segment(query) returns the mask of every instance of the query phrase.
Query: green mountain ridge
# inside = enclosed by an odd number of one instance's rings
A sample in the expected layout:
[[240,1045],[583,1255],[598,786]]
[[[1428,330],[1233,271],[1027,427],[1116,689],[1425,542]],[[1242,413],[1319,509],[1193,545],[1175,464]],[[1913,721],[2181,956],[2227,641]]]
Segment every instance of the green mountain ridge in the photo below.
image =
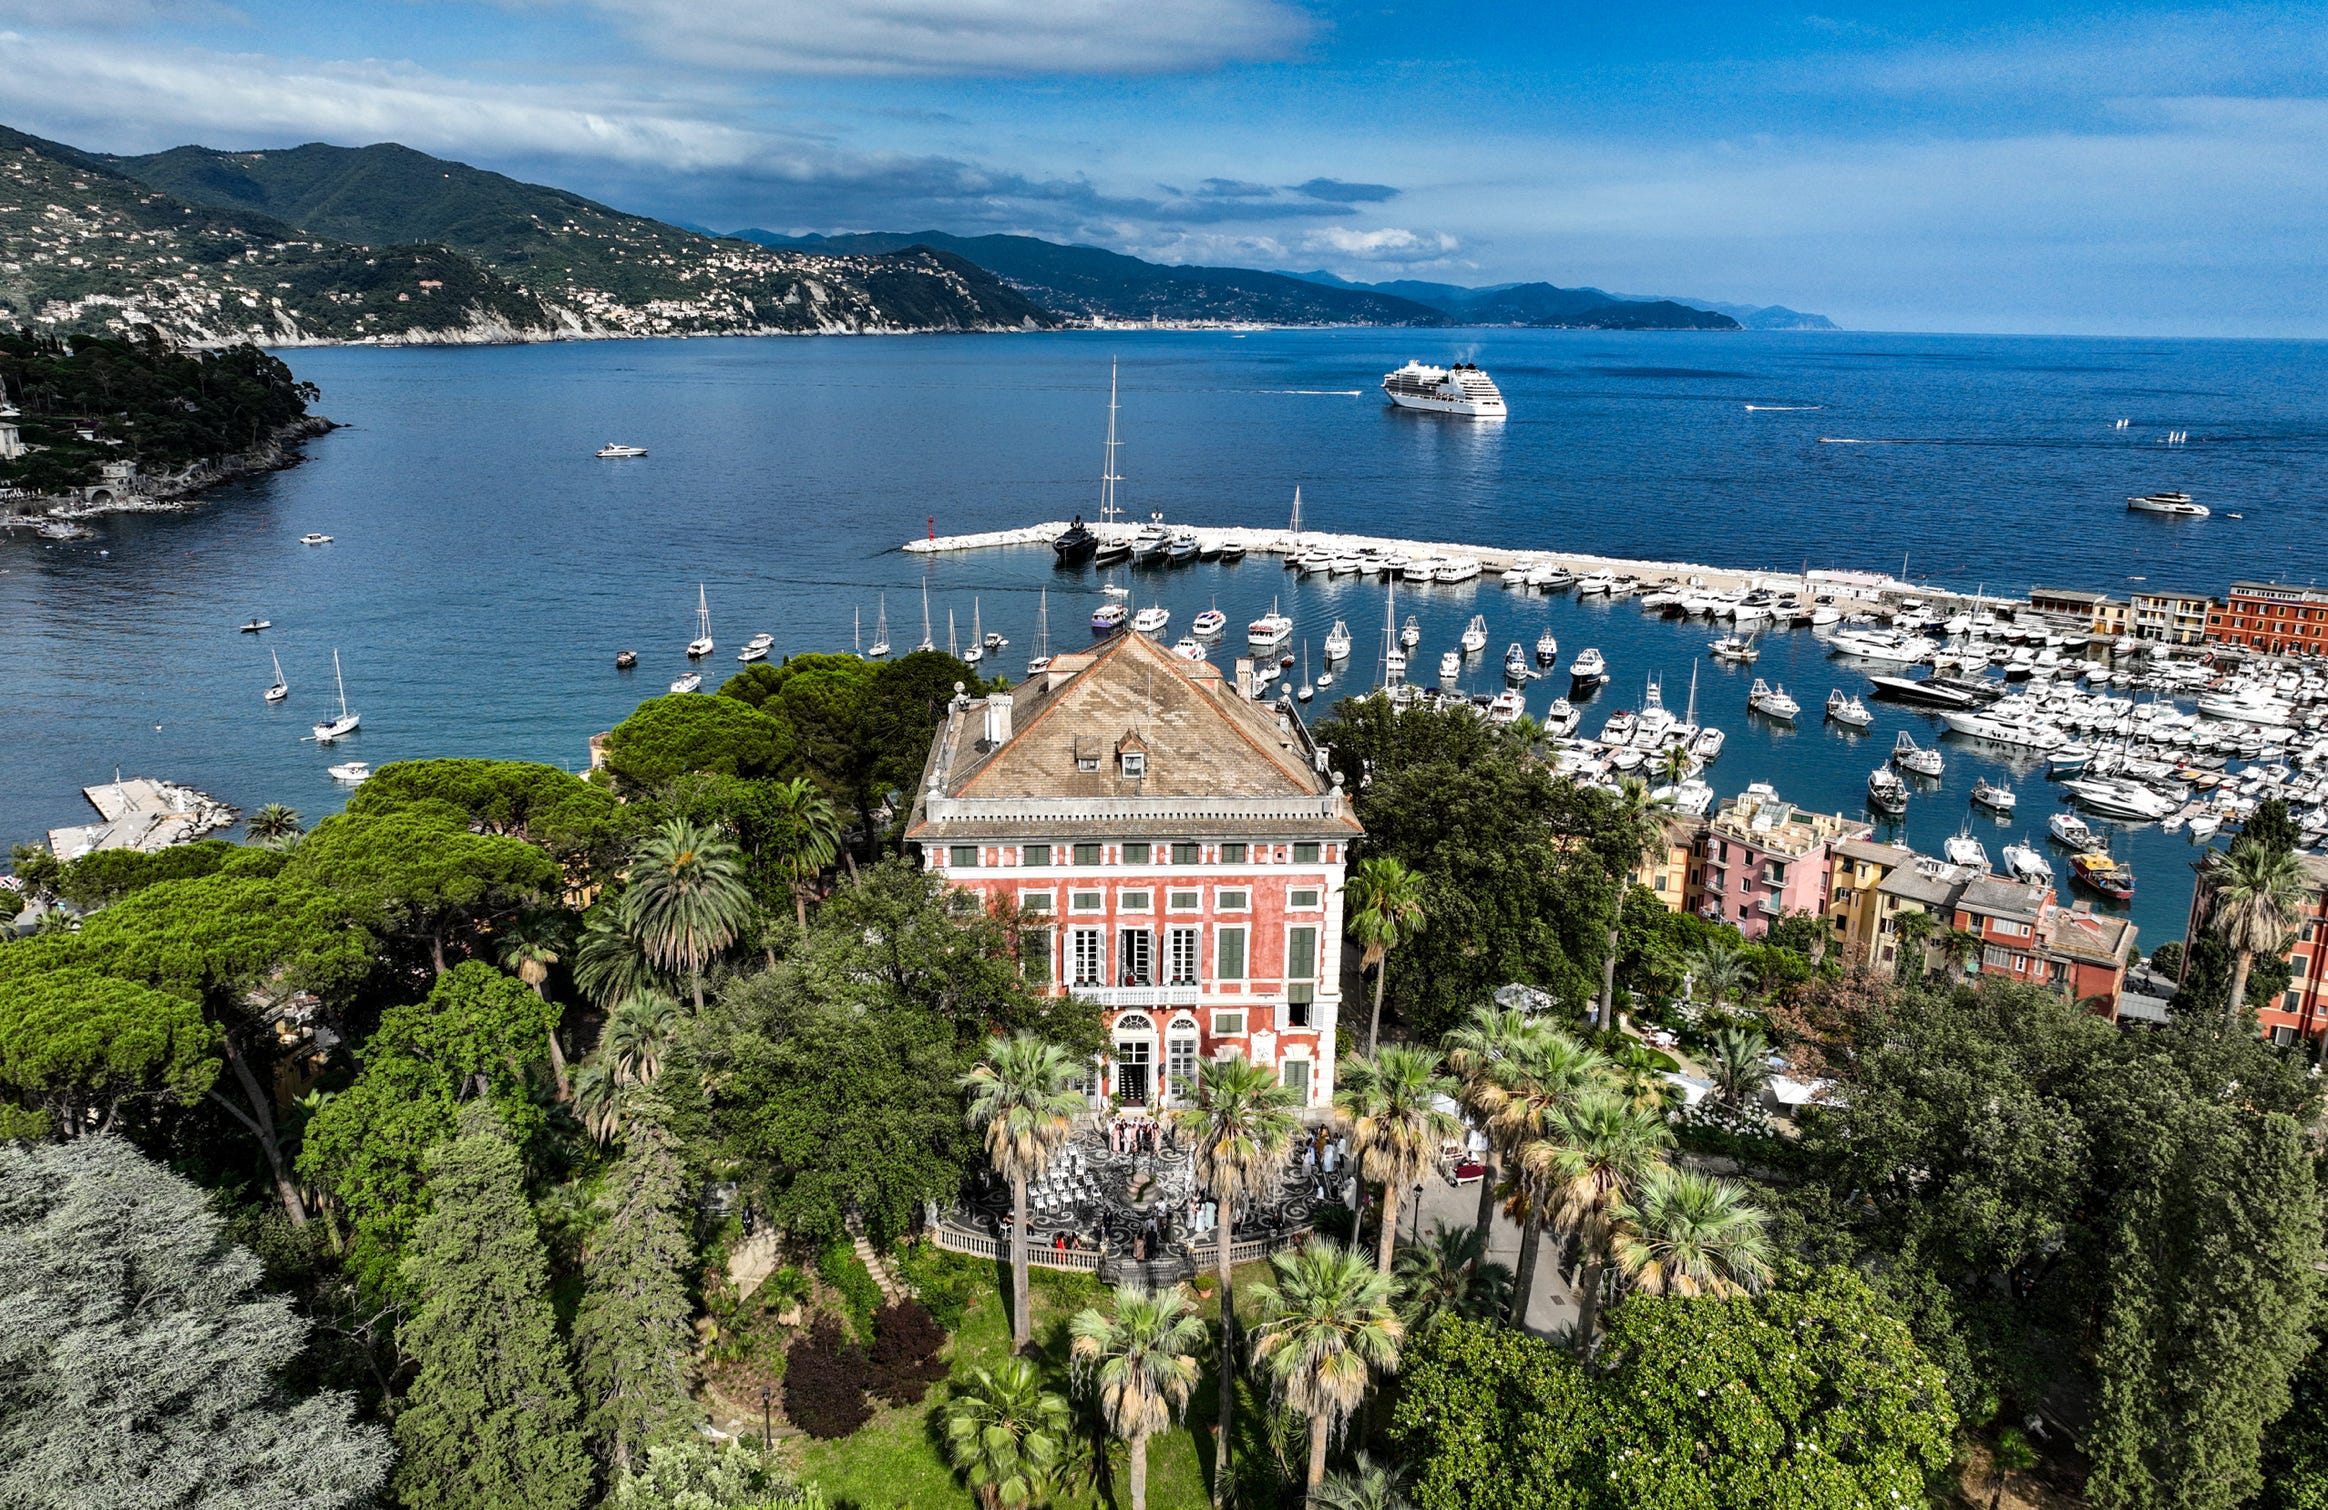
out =
[[920,244],[952,252],[990,271],[1048,307],[1090,321],[1308,325],[1434,326],[1449,323],[1444,314],[1423,304],[1372,290],[1332,288],[1282,274],[1237,268],[1159,264],[1096,247],[1055,243],[1028,236],[1002,235],[962,237],[936,231],[790,236],[749,228],[732,234],[765,246],[863,254]]
[[[1501,284],[1473,287],[1413,280],[1397,280],[1372,284],[1352,283],[1324,270],[1287,275],[1339,288],[1370,289],[1425,304],[1471,323],[1561,323],[1559,317],[1589,314],[1616,306],[1666,305],[1720,315],[1749,330],[1836,330],[1830,318],[1777,305],[1757,306],[1682,297],[1614,294],[1595,287],[1563,288],[1543,282]],[[1643,323],[1636,328],[1676,328],[1654,322],[1675,318],[1669,314],[1634,316]]]
[[933,248],[903,248],[884,256],[822,256],[709,237],[396,145],[232,153],[191,146],[142,157],[104,157],[0,127],[0,202],[0,245],[0,319],[44,329],[152,327],[192,344],[543,340],[616,336],[1043,328],[1059,320],[976,265]]

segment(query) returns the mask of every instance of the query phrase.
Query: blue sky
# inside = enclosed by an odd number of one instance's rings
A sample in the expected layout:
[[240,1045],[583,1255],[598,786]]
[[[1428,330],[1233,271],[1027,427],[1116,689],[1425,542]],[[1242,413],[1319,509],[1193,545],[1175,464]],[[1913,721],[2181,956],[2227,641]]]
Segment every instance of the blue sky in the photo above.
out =
[[1481,283],[1531,279],[1802,307],[1862,329],[2328,336],[2328,8],[2051,5],[1350,4],[1244,0],[0,0],[0,121],[105,151],[394,141],[587,193],[626,209],[724,228],[1014,231],[1099,244],[1158,258]]

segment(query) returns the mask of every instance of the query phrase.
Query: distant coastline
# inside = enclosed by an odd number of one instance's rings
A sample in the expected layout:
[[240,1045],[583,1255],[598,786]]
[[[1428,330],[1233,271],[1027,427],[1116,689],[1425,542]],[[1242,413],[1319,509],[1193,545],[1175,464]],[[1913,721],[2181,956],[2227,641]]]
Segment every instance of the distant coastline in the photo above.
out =
[[305,459],[304,443],[343,427],[322,415],[309,415],[275,428],[260,446],[201,462],[181,472],[164,477],[139,476],[133,486],[117,494],[108,489],[102,501],[86,496],[0,492],[0,530],[38,528],[45,523],[145,512],[181,512],[195,507],[203,495],[223,485],[254,476],[299,466]]

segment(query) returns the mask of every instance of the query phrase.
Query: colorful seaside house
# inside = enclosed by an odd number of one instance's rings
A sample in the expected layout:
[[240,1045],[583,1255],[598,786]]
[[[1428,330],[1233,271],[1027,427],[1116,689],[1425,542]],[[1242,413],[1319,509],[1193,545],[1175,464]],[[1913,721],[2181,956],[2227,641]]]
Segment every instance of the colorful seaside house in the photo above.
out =
[[1760,937],[1778,917],[1799,912],[1822,914],[1827,910],[1833,847],[1842,841],[1872,832],[1865,821],[1805,811],[1778,798],[1769,786],[1757,783],[1712,815],[1700,844],[1700,898],[1696,911],[1710,919],[1732,923],[1749,940]]
[[2328,589],[2249,581],[2232,583],[2226,600],[2208,610],[2205,641],[2273,655],[2314,656],[2328,653]]
[[1192,1082],[1198,1061],[1237,1053],[1276,1072],[1313,1116],[1330,1107],[1339,1023],[1343,886],[1348,847],[1363,831],[1292,703],[1261,704],[1209,663],[1189,663],[1140,634],[1118,633],[1089,650],[1055,656],[1047,670],[1002,693],[957,697],[934,741],[905,831],[927,866],[997,909],[1015,908],[1033,932],[1032,961],[1051,992],[1094,999],[1104,1010],[1109,1042],[1085,1090],[1140,1106],[1178,1099]]

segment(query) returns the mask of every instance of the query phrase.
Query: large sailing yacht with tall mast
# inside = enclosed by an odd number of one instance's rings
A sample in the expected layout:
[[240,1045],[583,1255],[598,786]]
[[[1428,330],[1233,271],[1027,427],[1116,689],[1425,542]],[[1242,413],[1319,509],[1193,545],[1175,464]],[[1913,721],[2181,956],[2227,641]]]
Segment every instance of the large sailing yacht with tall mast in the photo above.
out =
[[1041,674],[1048,670],[1052,657],[1049,643],[1047,587],[1041,590],[1039,601],[1039,623],[1036,653],[1027,663],[1027,675],[1031,677]]
[[341,671],[339,651],[335,648],[333,655],[340,710],[338,717],[313,725],[313,737],[318,744],[328,744],[357,729],[360,724],[360,714],[348,708],[345,694],[344,677]]
[[699,581],[698,635],[687,645],[686,654],[691,659],[699,659],[711,654],[715,647],[709,624],[707,600],[703,585]]
[[881,597],[877,617],[875,640],[865,653],[868,659],[880,659],[889,655],[892,649],[886,622],[885,592]]
[[[1117,470],[1118,434],[1118,396],[1117,365],[1111,362],[1109,417],[1103,456],[1102,488],[1098,513],[1101,529],[1097,532],[1093,558],[1097,566],[1104,568],[1129,560],[1133,548],[1131,539],[1109,533],[1120,514],[1115,488],[1122,479]],[[1066,552],[1061,550],[1062,561],[1070,559]]]

